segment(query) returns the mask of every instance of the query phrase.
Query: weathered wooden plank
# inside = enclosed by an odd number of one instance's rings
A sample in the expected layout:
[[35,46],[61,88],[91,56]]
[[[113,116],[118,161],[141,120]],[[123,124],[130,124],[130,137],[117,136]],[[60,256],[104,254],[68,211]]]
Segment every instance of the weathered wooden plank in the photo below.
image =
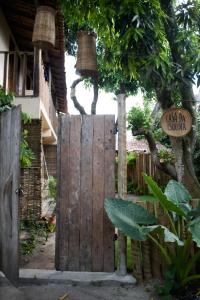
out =
[[92,158],[93,152],[93,118],[90,116],[83,116],[82,121],[81,149],[81,191],[80,198],[81,202],[80,213],[80,271],[92,271],[92,199],[93,195],[92,190],[92,172],[93,156]]
[[9,280],[15,283],[18,279],[19,265],[18,256],[19,234],[18,207],[18,195],[15,193],[19,186],[19,156],[20,138],[21,126],[20,107],[16,107],[7,112],[0,114],[0,164],[1,168],[0,179],[0,225],[1,229],[0,234],[0,246],[1,260],[0,265],[1,269]]
[[26,54],[23,55],[22,68],[22,96],[25,96],[26,87],[26,83],[27,67],[27,58]]
[[13,282],[17,282],[19,275],[19,196],[16,192],[20,185],[20,163],[19,159],[20,153],[21,129],[21,107],[16,107],[12,109],[11,124],[11,160],[12,178],[11,205],[12,206],[8,208],[11,210],[11,217],[12,221],[11,226],[11,234],[12,238],[10,240],[10,246],[9,253],[10,251],[9,260],[9,279]]
[[4,67],[3,82],[3,87],[6,91],[7,87],[7,78],[8,64],[8,53],[5,53],[4,60]]
[[69,189],[69,270],[78,271],[79,269],[80,239],[80,164],[81,134],[81,116],[71,116],[70,137],[70,157],[69,176],[70,180]]
[[[117,94],[118,104],[118,194],[120,198],[125,199],[126,199],[127,195],[127,167],[126,154],[127,156],[126,147],[126,98],[125,94],[119,94],[118,96]],[[127,271],[126,264],[126,237],[122,235],[122,234],[119,230],[119,258],[118,271],[120,275],[126,275]]]
[[92,253],[92,271],[103,271],[103,214],[104,192],[104,116],[94,116],[94,128],[93,133],[94,131],[93,142],[93,227],[92,240],[93,244]]
[[33,92],[35,97],[39,95],[39,49],[36,47],[34,47],[34,54],[33,71]]
[[1,149],[1,156],[0,160],[1,164],[1,183],[0,181],[1,189],[1,223],[2,233],[1,231],[2,237],[2,270],[6,276],[8,271],[9,265],[9,258],[7,255],[7,251],[9,247],[8,240],[9,232],[10,228],[9,227],[11,220],[10,210],[7,205],[9,200],[8,198],[11,197],[10,192],[10,180],[11,182],[10,163],[11,159],[10,154],[10,143],[11,135],[10,137],[11,125],[11,110],[1,114]]
[[55,265],[57,270],[67,270],[69,261],[68,262],[69,234],[69,219],[68,215],[69,205],[69,193],[68,189],[69,185],[69,176],[68,172],[69,168],[69,154],[70,132],[70,117],[60,116],[59,123],[58,139],[57,158],[58,189],[56,209],[57,213],[56,239],[56,246]]
[[[104,198],[108,197],[115,198],[115,140],[114,129],[115,121],[114,116],[109,116],[109,115],[105,117],[105,130],[104,137],[105,135],[104,156],[104,188],[105,194]],[[114,228],[104,209],[104,231],[103,233],[104,237],[104,249],[103,247],[104,255],[104,272],[114,272],[114,243],[113,239],[114,233]]]

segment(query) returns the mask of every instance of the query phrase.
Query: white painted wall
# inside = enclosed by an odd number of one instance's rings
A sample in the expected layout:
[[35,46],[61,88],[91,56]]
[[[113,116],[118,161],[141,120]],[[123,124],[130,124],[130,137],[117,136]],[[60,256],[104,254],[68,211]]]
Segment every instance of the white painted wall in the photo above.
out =
[[[9,39],[10,41],[9,29],[4,17],[3,14],[2,10],[0,8],[0,51],[9,51]],[[4,67],[4,54],[1,54],[0,52],[0,85],[3,85]]]
[[22,111],[30,115],[32,119],[40,119],[41,115],[40,101],[39,97],[14,97],[14,105],[21,105],[22,107]]

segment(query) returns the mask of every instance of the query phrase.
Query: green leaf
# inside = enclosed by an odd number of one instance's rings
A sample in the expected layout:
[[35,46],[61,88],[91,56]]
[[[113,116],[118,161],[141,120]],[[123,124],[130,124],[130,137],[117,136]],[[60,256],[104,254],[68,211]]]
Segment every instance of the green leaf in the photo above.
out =
[[[151,226],[147,226],[146,229],[149,232],[147,233],[154,232],[164,235],[164,241],[167,242],[173,243],[176,242],[179,246],[183,246],[184,245],[183,241],[182,241],[173,233],[166,227],[162,225],[155,225]],[[144,232],[144,229],[143,230]]]
[[142,227],[138,224],[155,224],[156,220],[154,216],[148,212],[145,208],[130,201],[119,199],[105,199],[105,209],[110,219],[114,225],[116,227],[126,235],[130,237],[135,240],[142,241],[146,240],[149,230],[144,230],[146,229]]
[[197,217],[197,218],[190,222],[189,229],[190,233],[191,231],[193,242],[194,240],[199,248],[200,246],[200,217]]
[[178,205],[180,203],[186,203],[193,198],[191,196],[185,187],[180,183],[174,180],[170,180],[165,189],[165,191],[164,193],[167,197],[168,198]]
[[145,174],[143,174],[145,182],[146,182],[154,195],[159,201],[162,207],[168,211],[171,211],[176,213],[177,215],[182,216],[186,216],[186,215],[183,209],[182,209],[170,199],[167,198],[167,197],[158,186],[156,182],[149,176],[148,176]]

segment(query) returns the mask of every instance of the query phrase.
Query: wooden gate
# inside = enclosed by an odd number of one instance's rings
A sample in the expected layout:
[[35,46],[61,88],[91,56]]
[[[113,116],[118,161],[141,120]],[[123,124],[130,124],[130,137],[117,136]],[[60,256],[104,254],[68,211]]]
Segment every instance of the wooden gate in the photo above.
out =
[[114,116],[107,115],[105,116],[62,116],[59,123],[58,144],[58,188],[57,211],[56,253],[56,269],[60,270],[83,271],[103,271],[112,272],[114,269],[114,244],[113,240],[114,230],[104,210],[104,201],[105,197],[114,197],[115,193],[114,165],[115,155]]
[[21,122],[20,107],[16,107],[11,110],[0,114],[0,269],[11,282],[15,282],[18,280],[19,266],[18,258],[19,256],[18,250],[19,240],[18,200],[19,176],[19,150],[20,144]]

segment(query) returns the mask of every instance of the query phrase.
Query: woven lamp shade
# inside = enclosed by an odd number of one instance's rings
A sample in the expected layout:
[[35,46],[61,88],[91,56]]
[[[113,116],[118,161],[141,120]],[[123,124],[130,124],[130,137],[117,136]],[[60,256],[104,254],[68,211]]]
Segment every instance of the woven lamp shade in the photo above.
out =
[[79,31],[77,35],[78,50],[77,53],[77,61],[75,66],[76,68],[76,73],[79,75],[89,77],[97,77],[98,72],[97,71],[97,66],[96,45],[96,35],[93,33],[89,33],[85,31]]
[[55,46],[55,31],[56,33],[55,24],[55,17],[56,11],[52,8],[48,6],[38,6],[37,11],[35,19],[34,27],[32,39],[33,44],[37,47],[45,50],[51,48]]

